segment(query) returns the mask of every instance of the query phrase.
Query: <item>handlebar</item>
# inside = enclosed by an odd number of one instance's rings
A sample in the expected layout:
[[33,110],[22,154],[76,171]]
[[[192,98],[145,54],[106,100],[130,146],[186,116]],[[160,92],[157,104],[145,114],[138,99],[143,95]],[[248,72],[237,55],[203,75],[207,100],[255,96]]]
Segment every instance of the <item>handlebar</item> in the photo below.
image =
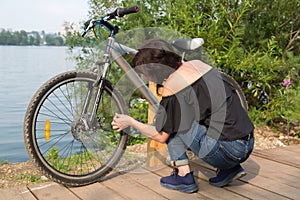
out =
[[118,29],[107,21],[117,18],[115,17],[122,17],[129,14],[133,13],[137,13],[139,11],[139,7],[137,6],[133,6],[135,7],[125,8],[120,8],[114,9],[116,10],[112,12],[103,17],[99,20],[89,20],[84,23],[84,31],[82,35],[82,37],[84,37],[90,29],[94,28],[94,27],[97,23],[99,24],[103,24],[105,25],[112,30]]
[[113,12],[108,14],[107,16],[111,17],[108,19],[113,19],[117,16],[118,17],[124,17],[122,16],[127,15],[133,13],[137,13],[139,10],[138,6],[133,6],[135,7],[125,8],[118,8]]

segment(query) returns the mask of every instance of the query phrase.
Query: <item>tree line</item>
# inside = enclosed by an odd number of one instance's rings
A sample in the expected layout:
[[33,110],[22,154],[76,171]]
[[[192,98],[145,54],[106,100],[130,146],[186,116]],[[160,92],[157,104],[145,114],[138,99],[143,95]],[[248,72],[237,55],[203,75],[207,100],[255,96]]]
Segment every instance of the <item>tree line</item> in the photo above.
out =
[[0,33],[0,45],[15,45],[26,46],[28,45],[33,46],[31,45],[38,46],[42,45],[55,46],[61,46],[65,45],[65,40],[58,34],[48,34],[44,32],[46,31],[39,32],[35,31],[29,32],[23,31],[25,30],[17,31],[11,31],[3,29]]

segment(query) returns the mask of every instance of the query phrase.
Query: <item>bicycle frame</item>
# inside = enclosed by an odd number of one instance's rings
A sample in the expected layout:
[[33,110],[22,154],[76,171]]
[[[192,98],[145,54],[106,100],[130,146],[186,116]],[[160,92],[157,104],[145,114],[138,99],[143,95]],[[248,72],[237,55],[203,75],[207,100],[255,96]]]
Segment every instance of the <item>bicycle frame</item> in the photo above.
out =
[[[104,81],[108,74],[108,69],[110,65],[110,61],[114,61],[125,73],[129,79],[153,107],[156,111],[158,109],[159,103],[157,99],[151,91],[131,66],[124,58],[120,52],[124,52],[133,56],[139,51],[116,42],[116,39],[112,36],[110,36],[107,41],[107,44],[104,53],[104,62],[103,70],[99,70],[100,66],[98,66],[98,71],[99,73],[97,79],[94,84],[94,86],[100,86],[97,92],[95,104],[93,106],[92,113],[90,117],[90,123],[95,119],[97,110],[102,93]],[[82,114],[85,114],[88,106],[91,95],[92,95],[90,91],[88,93]]]

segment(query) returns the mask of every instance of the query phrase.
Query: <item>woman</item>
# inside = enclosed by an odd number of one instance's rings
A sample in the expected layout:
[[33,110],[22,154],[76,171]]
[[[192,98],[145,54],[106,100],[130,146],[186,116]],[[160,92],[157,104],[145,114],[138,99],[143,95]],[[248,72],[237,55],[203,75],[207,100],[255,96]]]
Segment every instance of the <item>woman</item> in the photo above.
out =
[[217,70],[199,60],[195,60],[183,62],[181,57],[174,53],[171,46],[165,41],[158,39],[152,39],[145,43],[139,50],[133,61],[134,65],[147,79],[163,85],[163,93],[159,108],[156,115],[154,125],[144,124],[126,115],[116,114],[111,124],[115,130],[120,131],[129,126],[133,127],[149,138],[162,143],[167,143],[168,149],[174,170],[170,176],[163,177],[160,181],[161,185],[167,188],[189,193],[197,191],[198,187],[194,180],[193,173],[190,168],[186,150],[189,149],[195,153],[200,158],[217,169],[216,177],[210,178],[209,183],[214,186],[223,187],[232,181],[245,175],[246,174],[240,164],[246,160],[252,152],[254,143],[253,134],[254,127],[246,112],[242,107],[237,94],[235,90]]

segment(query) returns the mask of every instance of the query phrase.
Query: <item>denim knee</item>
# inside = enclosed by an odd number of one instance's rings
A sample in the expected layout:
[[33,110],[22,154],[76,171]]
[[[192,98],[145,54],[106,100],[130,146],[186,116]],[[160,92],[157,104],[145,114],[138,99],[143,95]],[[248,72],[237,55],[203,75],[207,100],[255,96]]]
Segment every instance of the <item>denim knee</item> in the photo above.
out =
[[253,139],[248,140],[250,141],[246,141],[238,140],[229,142],[225,141],[218,141],[216,144],[215,148],[213,148],[211,152],[204,157],[203,160],[214,167],[218,168],[219,169],[226,169],[231,168],[243,162],[248,158],[251,153],[253,149],[253,145],[254,141]]
[[169,154],[172,161],[177,160],[183,160],[188,159],[188,158],[186,154],[186,149],[187,149],[183,142],[179,137],[175,136],[175,137],[170,139],[167,145]]

